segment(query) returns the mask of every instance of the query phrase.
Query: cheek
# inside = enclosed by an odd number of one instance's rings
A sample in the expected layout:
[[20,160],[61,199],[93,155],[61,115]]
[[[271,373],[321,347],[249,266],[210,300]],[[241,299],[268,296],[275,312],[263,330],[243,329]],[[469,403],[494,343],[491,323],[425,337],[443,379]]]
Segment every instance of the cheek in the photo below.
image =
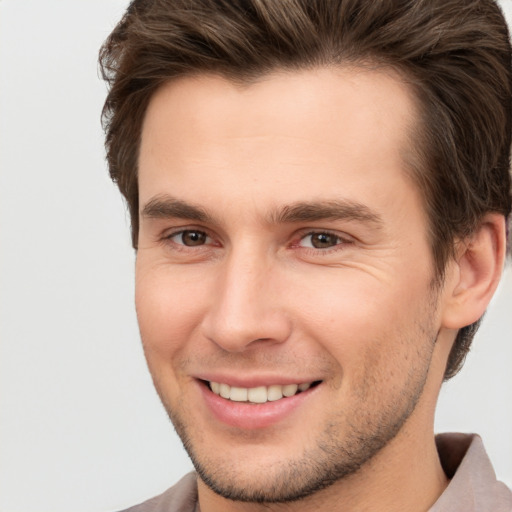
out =
[[428,284],[420,283],[414,288],[398,278],[390,282],[378,282],[373,277],[354,272],[339,272],[344,279],[317,280],[316,283],[294,294],[297,310],[302,312],[302,328],[310,339],[314,339],[342,366],[345,380],[361,381],[377,375],[387,375],[391,378],[404,379],[407,372],[407,360],[415,360],[415,354],[424,341],[426,331],[431,330],[426,326],[420,325],[420,319],[425,318],[425,312],[429,310]]
[[181,349],[190,338],[202,315],[202,302],[201,298],[204,294],[204,289],[193,280],[185,282],[172,272],[161,269],[146,268],[142,265],[138,265],[136,273],[135,302],[140,331],[145,350],[148,355],[153,354],[167,358]]
[[317,278],[302,289],[295,289],[292,294],[297,312],[302,312],[302,316],[310,327],[311,332],[320,335],[325,334],[328,338],[343,339],[355,337],[367,338],[372,337],[371,333],[379,332],[390,323],[395,324],[403,320],[405,310],[410,302],[394,287],[386,283],[380,283],[370,276],[359,275],[355,272],[341,270],[337,279],[325,279]]

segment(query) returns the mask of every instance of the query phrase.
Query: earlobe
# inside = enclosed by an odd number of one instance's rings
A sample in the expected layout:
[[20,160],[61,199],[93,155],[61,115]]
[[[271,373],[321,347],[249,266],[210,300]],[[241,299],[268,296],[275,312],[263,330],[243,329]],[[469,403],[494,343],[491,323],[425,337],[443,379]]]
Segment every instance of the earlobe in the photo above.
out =
[[505,219],[503,215],[491,213],[485,216],[476,232],[467,239],[461,241],[457,253],[456,260],[449,265],[447,279],[445,308],[443,314],[443,326],[447,328],[458,329],[476,322],[484,313],[497,287],[502,273],[506,251],[506,236]]

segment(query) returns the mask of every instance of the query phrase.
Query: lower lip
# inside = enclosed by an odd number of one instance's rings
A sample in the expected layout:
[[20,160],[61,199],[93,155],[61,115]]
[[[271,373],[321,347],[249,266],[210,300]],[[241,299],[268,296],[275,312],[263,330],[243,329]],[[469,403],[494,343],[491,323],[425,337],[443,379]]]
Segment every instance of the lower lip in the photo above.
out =
[[211,391],[207,385],[200,383],[201,391],[206,404],[216,419],[229,426],[241,429],[250,430],[267,428],[284,420],[294,413],[297,409],[304,405],[304,402],[314,394],[320,385],[316,386],[298,394],[275,401],[271,401],[261,404],[254,404],[243,402],[237,402],[222,398]]

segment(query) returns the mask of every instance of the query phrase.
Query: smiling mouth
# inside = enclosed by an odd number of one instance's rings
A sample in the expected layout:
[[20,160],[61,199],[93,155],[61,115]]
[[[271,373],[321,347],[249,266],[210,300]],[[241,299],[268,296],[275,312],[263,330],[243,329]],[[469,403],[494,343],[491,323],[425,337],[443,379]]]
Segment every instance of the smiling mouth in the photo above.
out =
[[261,386],[250,388],[231,386],[227,384],[210,381],[205,381],[211,391],[222,398],[236,402],[242,402],[256,404],[261,404],[271,401],[275,401],[294,396],[318,385],[322,381],[317,381],[297,384],[279,385]]

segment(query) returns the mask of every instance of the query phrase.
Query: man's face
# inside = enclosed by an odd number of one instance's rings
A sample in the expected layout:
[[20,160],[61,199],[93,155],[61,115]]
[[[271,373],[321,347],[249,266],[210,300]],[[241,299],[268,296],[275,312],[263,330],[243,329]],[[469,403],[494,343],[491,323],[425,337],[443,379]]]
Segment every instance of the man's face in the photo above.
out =
[[440,324],[439,298],[432,288],[433,268],[427,237],[427,222],[418,191],[407,176],[403,156],[414,119],[414,104],[405,86],[389,73],[351,69],[273,74],[243,88],[216,76],[187,77],[163,86],[151,100],[143,128],[139,172],[141,219],[136,271],[136,304],[147,362],[159,393],[203,480],[224,497],[253,501],[284,501],[311,493],[354,471],[370,460],[413,420],[426,401],[423,392]]

